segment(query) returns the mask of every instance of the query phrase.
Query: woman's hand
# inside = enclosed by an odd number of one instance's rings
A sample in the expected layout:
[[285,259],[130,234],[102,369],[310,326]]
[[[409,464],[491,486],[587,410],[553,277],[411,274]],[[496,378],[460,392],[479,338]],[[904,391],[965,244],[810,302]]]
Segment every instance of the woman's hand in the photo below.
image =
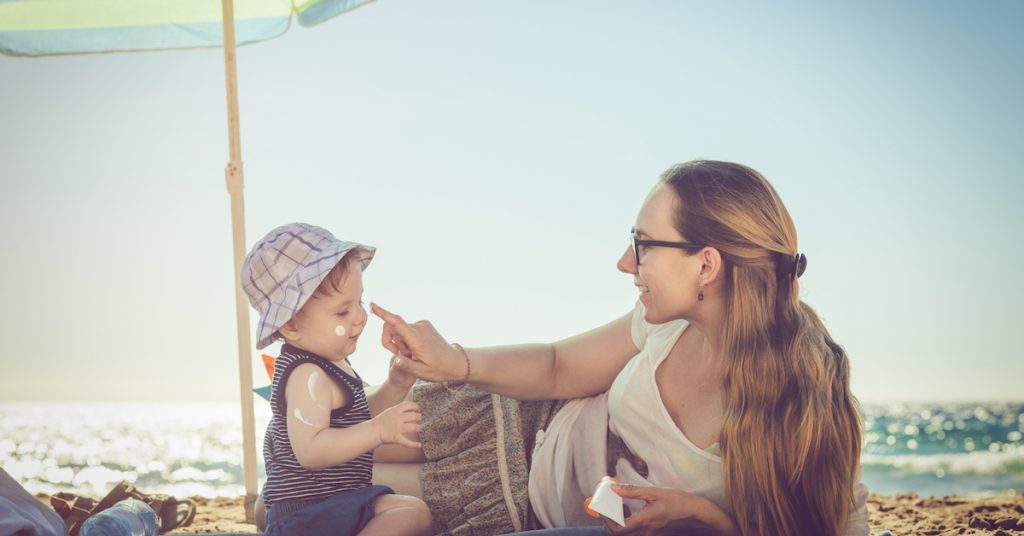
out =
[[432,381],[461,381],[466,379],[467,363],[468,358],[464,353],[450,345],[428,321],[421,321],[411,324],[407,323],[399,316],[389,312],[375,304],[371,303],[371,311],[384,321],[382,340],[383,346],[394,353],[404,355],[393,362],[391,366],[422,379]]
[[649,486],[638,486],[614,484],[611,489],[623,498],[644,500],[646,504],[644,508],[626,518],[625,526],[621,526],[603,517],[605,524],[611,534],[647,535],[676,534],[685,529],[687,534],[699,535],[706,534],[726,535],[735,534],[735,528],[729,516],[710,500],[698,495],[674,489]]

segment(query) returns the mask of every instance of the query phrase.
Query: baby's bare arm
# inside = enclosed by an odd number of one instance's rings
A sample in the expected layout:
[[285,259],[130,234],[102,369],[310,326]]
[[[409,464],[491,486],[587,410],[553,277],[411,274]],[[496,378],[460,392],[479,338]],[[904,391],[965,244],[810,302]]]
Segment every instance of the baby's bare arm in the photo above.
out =
[[409,389],[394,385],[393,383],[386,381],[378,387],[371,393],[367,394],[368,405],[373,416],[379,415],[382,411],[399,403],[408,398],[409,393]]
[[[330,429],[330,414],[332,407],[331,380],[316,364],[306,363],[297,367],[290,375],[285,388],[286,418],[289,441],[299,463],[308,469],[319,469],[347,462],[380,445],[380,434],[370,420],[344,429]],[[348,403],[347,396],[343,391],[343,405]]]
[[[343,429],[330,427],[330,414],[332,406],[331,381],[317,365],[307,363],[298,366],[288,378],[285,390],[287,428],[290,443],[297,459],[304,468],[319,469],[345,463],[385,443],[396,443],[418,449],[419,444],[409,440],[405,435],[418,432],[420,416],[418,406],[410,402],[404,402],[387,409],[372,419]],[[342,407],[351,402],[343,391]]]

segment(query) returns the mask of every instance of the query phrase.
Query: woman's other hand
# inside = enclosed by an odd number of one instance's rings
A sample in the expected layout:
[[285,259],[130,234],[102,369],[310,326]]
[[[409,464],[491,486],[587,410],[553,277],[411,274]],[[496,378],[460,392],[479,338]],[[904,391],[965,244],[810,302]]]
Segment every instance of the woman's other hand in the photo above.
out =
[[710,500],[698,495],[670,488],[615,484],[611,489],[623,498],[643,500],[647,504],[639,511],[627,517],[625,525],[621,526],[603,517],[605,524],[611,534],[620,535],[659,535],[678,534],[684,530],[687,535],[726,535],[735,534],[735,528],[729,516]]
[[432,381],[466,381],[467,355],[450,345],[428,321],[420,321],[410,324],[404,321],[401,316],[392,313],[371,302],[371,311],[384,321],[382,336],[382,346],[401,356],[392,362],[392,366],[421,379]]

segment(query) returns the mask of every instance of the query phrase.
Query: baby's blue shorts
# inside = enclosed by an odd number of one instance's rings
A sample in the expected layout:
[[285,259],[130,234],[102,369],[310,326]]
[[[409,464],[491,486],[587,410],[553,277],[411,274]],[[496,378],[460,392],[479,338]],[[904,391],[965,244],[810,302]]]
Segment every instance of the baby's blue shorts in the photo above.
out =
[[382,495],[394,493],[390,487],[377,485],[367,487],[341,493],[324,499],[305,501],[291,501],[276,503],[267,510],[265,536],[297,536],[320,535],[347,536],[357,534],[374,516],[373,504],[376,498]]

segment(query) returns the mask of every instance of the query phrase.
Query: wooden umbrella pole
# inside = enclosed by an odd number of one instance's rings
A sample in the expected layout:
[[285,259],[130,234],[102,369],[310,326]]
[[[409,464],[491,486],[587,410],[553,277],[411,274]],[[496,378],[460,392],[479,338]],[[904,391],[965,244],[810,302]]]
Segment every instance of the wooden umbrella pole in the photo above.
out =
[[236,302],[237,336],[243,442],[243,471],[246,494],[244,505],[247,523],[255,523],[255,503],[257,496],[257,483],[254,412],[252,390],[252,374],[250,344],[249,310],[247,300],[241,286],[240,274],[246,251],[244,205],[244,181],[243,164],[241,159],[234,27],[233,0],[222,0],[225,66],[230,152],[230,159],[225,171],[226,182],[231,201],[235,290]]

